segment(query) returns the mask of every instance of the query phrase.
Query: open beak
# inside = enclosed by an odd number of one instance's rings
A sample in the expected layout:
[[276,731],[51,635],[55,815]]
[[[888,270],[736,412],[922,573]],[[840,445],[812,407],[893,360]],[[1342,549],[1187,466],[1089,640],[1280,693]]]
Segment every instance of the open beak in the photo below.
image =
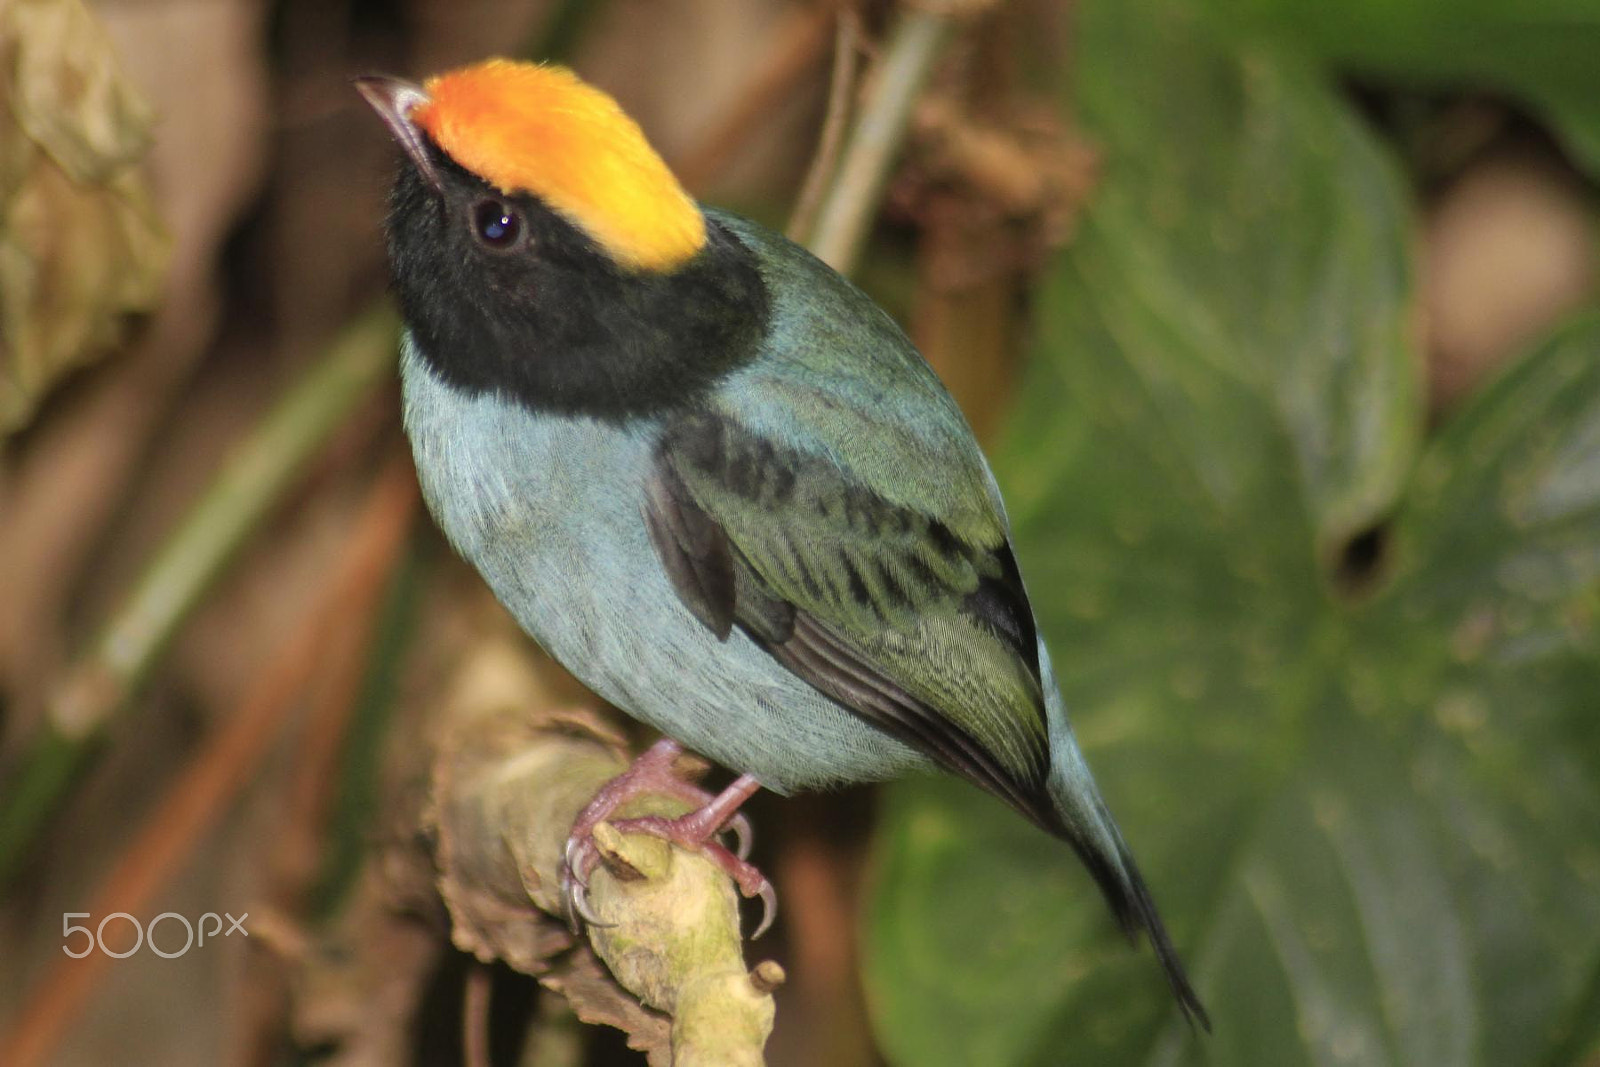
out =
[[409,117],[414,107],[429,100],[427,93],[418,85],[401,79],[379,75],[368,75],[353,79],[357,89],[385,123],[420,175],[437,192],[443,196],[444,188],[437,170],[432,163],[424,133]]

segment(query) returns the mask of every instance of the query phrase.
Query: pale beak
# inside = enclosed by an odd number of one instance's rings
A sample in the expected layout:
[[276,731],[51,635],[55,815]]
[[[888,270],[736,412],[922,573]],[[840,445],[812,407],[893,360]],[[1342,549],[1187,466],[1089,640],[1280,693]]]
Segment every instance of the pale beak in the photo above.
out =
[[422,178],[440,195],[444,195],[444,186],[430,156],[427,142],[422,130],[409,118],[412,108],[429,100],[427,93],[419,86],[405,80],[381,75],[355,77],[354,82],[357,89],[385,123]]

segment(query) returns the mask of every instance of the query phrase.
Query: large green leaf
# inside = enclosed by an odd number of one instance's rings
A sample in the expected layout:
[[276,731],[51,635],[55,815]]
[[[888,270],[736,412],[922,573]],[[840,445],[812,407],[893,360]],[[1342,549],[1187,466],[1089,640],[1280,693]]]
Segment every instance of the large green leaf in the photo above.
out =
[[[1600,1035],[1600,389],[1600,322],[1583,323],[1523,362],[1417,456],[1420,425],[1408,338],[1407,213],[1390,166],[1327,86],[1270,52],[1219,37],[1176,4],[1096,1],[1082,9],[1076,94],[1083,122],[1105,149],[1107,173],[1078,237],[1039,295],[1038,348],[998,469],[1011,503],[1025,573],[1087,754],[1148,876],[1217,1025],[1209,1040],[1187,1032],[1147,951],[1128,952],[1070,852],[959,782],[920,781],[891,790],[866,932],[868,988],[890,1059],[904,1064],[1219,1063],[1564,1063]],[[1376,576],[1354,591],[1334,578],[1341,547],[1376,525]]]
[[1446,427],[1423,458],[1397,524],[1399,568],[1392,593],[1374,608],[1363,652],[1374,674],[1397,682],[1414,717],[1412,781],[1439,808],[1456,851],[1450,856],[1455,900],[1471,949],[1481,1063],[1557,1062],[1600,1035],[1600,410],[1600,318],[1589,316],[1569,327],[1505,376]]
[[1600,5],[1591,0],[1347,0],[1337,3],[1306,3],[1302,0],[1209,0],[1216,8],[1251,28],[1265,28],[1348,71],[1414,88],[1490,90],[1521,98],[1549,124],[1591,173],[1600,174],[1600,20]]
[[[1388,506],[1408,467],[1417,430],[1415,371],[1406,354],[1406,215],[1397,180],[1366,132],[1315,74],[1262,53],[1217,48],[1180,5],[1090,6],[1084,12],[1077,102],[1107,161],[1107,173],[1068,265],[1085,294],[1056,294],[1051,306],[1083,304],[1105,335],[1066,368],[1065,379],[1093,411],[1109,406],[1158,461],[1182,464],[1178,480],[1204,495],[1195,505],[1227,517],[1272,495],[1271,478],[1292,478],[1295,500],[1318,534],[1339,542]],[[1074,338],[1084,332],[1069,325],[1055,335]]]

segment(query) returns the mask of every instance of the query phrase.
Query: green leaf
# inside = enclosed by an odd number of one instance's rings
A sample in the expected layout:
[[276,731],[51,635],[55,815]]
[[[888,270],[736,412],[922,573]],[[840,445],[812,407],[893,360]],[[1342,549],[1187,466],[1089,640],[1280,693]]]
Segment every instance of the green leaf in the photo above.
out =
[[1084,121],[1106,155],[1106,175],[1066,267],[1084,294],[1051,294],[1046,316],[1094,313],[1105,336],[1062,370],[1064,380],[1094,413],[1110,409],[1162,462],[1181,464],[1180,479],[1203,494],[1196,506],[1227,516],[1273,490],[1267,481],[1286,478],[1320,541],[1336,545],[1389,508],[1411,460],[1419,429],[1415,362],[1408,350],[1408,218],[1398,176],[1363,127],[1316,74],[1261,52],[1219,45],[1182,5],[1156,4],[1160,18],[1128,18],[1127,12],[1090,4],[1082,14],[1082,68],[1075,92]]
[[1595,343],[1600,321],[1592,315],[1563,332],[1531,362],[1513,366],[1509,373],[1448,425],[1421,462],[1398,529],[1408,548],[1400,593],[1408,613],[1444,616],[1456,635],[1456,658],[1469,668],[1484,662],[1541,662],[1566,656],[1589,657],[1594,651],[1600,547],[1593,535],[1600,522],[1600,370]]
[[1600,10],[1592,0],[1362,0],[1308,4],[1295,0],[1208,0],[1217,9],[1249,27],[1267,29],[1343,70],[1409,87],[1423,89],[1490,90],[1520,98],[1545,120],[1592,175],[1600,172]]
[[[997,469],[1010,501],[1025,576],[1088,758],[1142,866],[1217,1026],[1207,1039],[1183,1026],[1148,950],[1128,951],[1071,852],[958,781],[924,781],[892,787],[884,814],[865,938],[868,989],[883,1045],[895,1064],[1544,1064],[1574,1062],[1600,1035],[1600,640],[1600,321],[1583,322],[1523,361],[1423,449],[1409,333],[1408,215],[1390,165],[1328,86],[1259,44],[1239,45],[1174,3],[1096,3],[1082,9],[1076,101],[1106,156],[1105,177],[1075,242],[1038,293],[1038,347]],[[1376,570],[1354,589],[1336,576],[1342,548],[1370,529]]]
[[[1600,718],[1595,715],[1600,683],[1600,317],[1588,315],[1508,372],[1446,427],[1424,457],[1398,524],[1402,567],[1383,610],[1395,628],[1424,627],[1439,638],[1430,664],[1427,749],[1418,762],[1423,775],[1445,766],[1461,778],[1453,815],[1480,868],[1456,880],[1471,889],[1485,1044],[1484,1063],[1528,1062],[1529,1033],[1546,1035],[1554,1047],[1580,1050],[1600,1033]],[[1394,659],[1402,645],[1373,650],[1372,660]],[[1401,677],[1404,664],[1386,668]]]

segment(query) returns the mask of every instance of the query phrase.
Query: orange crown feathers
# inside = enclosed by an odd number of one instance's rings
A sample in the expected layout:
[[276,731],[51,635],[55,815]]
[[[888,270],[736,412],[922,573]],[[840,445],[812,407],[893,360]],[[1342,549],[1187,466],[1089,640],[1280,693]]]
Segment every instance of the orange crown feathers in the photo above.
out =
[[429,100],[414,107],[409,115],[454,161],[507,194],[530,192],[587,233],[620,264],[636,269],[669,270],[691,258],[706,242],[704,217],[638,128],[609,95],[589,85],[565,68],[493,59],[434,77],[424,84]]

